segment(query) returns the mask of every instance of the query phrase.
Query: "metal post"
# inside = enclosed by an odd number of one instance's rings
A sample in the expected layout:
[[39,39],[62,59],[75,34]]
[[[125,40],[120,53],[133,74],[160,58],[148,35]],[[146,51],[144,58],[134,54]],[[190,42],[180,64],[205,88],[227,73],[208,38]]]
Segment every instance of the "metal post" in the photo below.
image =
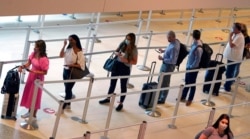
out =
[[135,25],[137,28],[139,26],[140,20],[141,18],[142,20],[142,11],[139,11],[138,21]]
[[87,112],[89,104],[89,97],[91,96],[92,86],[93,86],[94,78],[91,77],[89,83],[87,94],[86,98],[87,98],[85,102],[83,113],[82,119],[78,122],[86,124],[88,123],[86,120]]
[[[225,27],[230,28],[232,26],[232,22],[231,21],[233,17],[234,12],[234,8],[232,8],[230,12],[227,24],[227,26]],[[230,29],[222,29],[223,32],[228,33],[230,32]]]
[[[91,43],[90,51],[88,52],[92,53],[93,52],[94,44],[94,40],[96,40],[96,36],[94,33]],[[90,68],[90,64],[92,57],[92,55],[89,55],[88,58],[87,67]]]
[[197,11],[200,13],[204,13],[203,9],[202,8]]
[[143,21],[143,19],[140,19],[140,21],[137,33],[138,35],[136,41],[136,43],[134,44],[138,45],[139,40],[142,27]]
[[[27,59],[28,59],[28,56],[30,48],[30,44],[29,40],[31,28],[30,25],[27,30],[25,42],[24,50],[23,51],[22,60]],[[24,77],[25,73],[24,71],[21,75],[21,83],[24,83]],[[25,62],[22,63],[22,64],[23,65]]]
[[[129,79],[131,78],[128,78],[127,84],[127,88],[131,88],[129,89],[134,88],[134,85],[130,83],[129,84]],[[132,64],[130,67],[130,73],[132,70]]]
[[158,100],[160,94],[160,90],[158,89],[161,89],[161,85],[163,80],[163,78],[165,75],[164,74],[166,73],[161,72],[160,75],[159,81],[157,87],[158,91],[157,89],[156,94],[154,100],[153,106],[151,110],[146,110],[146,112],[145,113],[150,116],[153,117],[160,117],[161,115],[161,113],[157,111],[156,112],[156,108]]
[[148,53],[150,49],[149,48],[150,46],[153,33],[153,31],[150,31],[149,37],[148,41],[147,48],[145,51],[145,53],[143,63],[142,65],[138,65],[137,68],[144,71],[148,71],[151,69],[149,67],[145,66],[147,61]]
[[[151,21],[152,14],[152,10],[150,10],[148,16],[146,27],[146,31],[144,32],[148,32]],[[143,38],[148,39],[148,36],[144,35],[146,36],[143,36]]]
[[38,129],[38,125],[37,124],[35,120],[34,122],[34,118],[33,116],[35,109],[36,102],[37,98],[38,90],[38,84],[40,84],[40,79],[36,79],[34,82],[35,86],[34,91],[32,98],[31,108],[30,109],[30,113],[28,121],[25,121],[20,124],[21,127],[28,130],[34,130]]
[[52,136],[52,137],[49,138],[51,139],[55,139],[58,127],[60,119],[61,114],[63,113],[63,108],[62,110],[64,102],[65,101],[60,100],[62,101],[59,101],[59,106],[57,111],[56,118],[54,125]]
[[[215,103],[211,101],[210,101],[213,91],[215,84],[214,82],[212,84],[211,82],[209,93],[207,99],[201,100],[202,104],[206,106],[215,106]],[[218,65],[217,64],[216,69],[209,69],[211,70],[215,70],[214,73],[212,81],[216,81],[217,81],[216,77],[217,78],[220,66]]]
[[208,120],[207,127],[211,126],[212,125],[215,112],[215,108],[211,108],[213,109],[210,111],[209,119]]
[[[109,128],[112,115],[113,108],[115,100],[116,94],[115,93],[111,96],[110,100],[111,99],[110,105],[109,106],[109,110],[106,122],[105,129],[108,129]],[[100,137],[103,139],[108,139],[107,134],[108,136],[108,131],[104,131],[104,136]]]
[[237,77],[235,84],[235,92],[232,92],[232,96],[233,94],[232,99],[230,105],[229,111],[228,114],[231,118],[232,116],[233,118],[232,113],[233,106],[231,106],[235,104],[236,95],[238,94],[238,88],[240,81],[240,77]]
[[[179,103],[180,103],[183,90],[184,86],[185,85],[181,84],[180,87],[177,100],[175,108],[173,115],[173,117],[177,116],[177,114],[179,107]],[[173,118],[171,124],[168,125],[169,128],[176,129],[177,127],[175,125],[176,118]]]
[[90,139],[91,132],[87,131],[84,135],[84,138],[82,139]]
[[[44,27],[45,15],[42,15],[41,18],[40,26],[41,28]],[[44,30],[40,29],[39,38],[40,40],[42,37],[43,31]]]
[[17,19],[18,22],[22,22],[20,14]]
[[70,18],[75,19],[76,19],[74,12],[70,17]]
[[0,61],[0,77],[1,79],[3,65],[5,63],[2,61]]
[[[88,28],[88,32],[87,37],[90,37],[91,35],[92,30],[93,26],[93,23],[89,23]],[[90,39],[89,38],[86,40],[85,51],[86,52],[90,51],[88,49]]]
[[165,15],[165,11],[163,10],[161,10],[160,14]]
[[123,17],[123,14],[120,12],[115,15],[122,17]]
[[147,122],[145,121],[143,121],[141,125],[140,126],[140,127],[137,139],[144,139],[146,129],[147,125]]
[[[96,36],[97,32],[99,25],[101,13],[99,11],[97,15],[97,20],[96,21],[94,34],[95,34]],[[95,41],[97,43],[101,43],[101,39],[100,41],[97,37]]]
[[221,17],[222,9],[220,8],[219,10],[218,17],[216,21],[216,22],[221,23]]
[[184,12],[184,10],[181,10],[180,19],[177,23],[178,24],[182,25],[183,24],[182,20]]
[[194,20],[195,16],[194,18],[195,13],[195,9],[193,9],[192,16],[190,20],[190,22],[187,34],[186,43],[188,46],[189,44],[189,42],[192,30]]

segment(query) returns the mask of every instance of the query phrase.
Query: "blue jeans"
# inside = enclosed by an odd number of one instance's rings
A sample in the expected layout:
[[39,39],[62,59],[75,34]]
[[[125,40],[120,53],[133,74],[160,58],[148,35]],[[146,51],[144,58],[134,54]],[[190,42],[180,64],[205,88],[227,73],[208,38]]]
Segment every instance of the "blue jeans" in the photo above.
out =
[[[117,66],[118,68],[116,72],[112,72],[111,75],[111,77],[118,76],[126,76],[130,75],[130,67],[126,66],[124,63],[120,62],[116,63],[118,64]],[[120,78],[121,93],[126,93],[127,91],[127,84],[128,78],[122,78],[121,80]],[[116,87],[117,79],[111,79],[110,84],[109,91],[108,89],[108,94],[110,94],[114,93]],[[125,99],[125,96],[121,96],[120,98],[120,102],[123,103]]]
[[[184,100],[186,99],[188,91],[189,91],[189,88],[191,88],[190,91],[188,99],[188,101],[192,101],[194,97],[196,89],[196,86],[195,85],[191,87],[186,87],[183,89],[183,91],[181,99]],[[195,72],[189,72],[185,74],[185,85],[192,84],[196,83],[197,75],[198,75],[198,71],[193,71]],[[186,69],[189,70],[191,69]]]
[[[175,65],[173,64],[164,64],[164,62],[161,66],[160,72],[164,72],[165,73],[169,72],[173,72],[175,68]],[[169,87],[171,77],[171,73],[170,75],[164,75],[163,78],[161,86],[161,88],[164,88]],[[165,102],[166,99],[168,95],[169,89],[165,90],[160,91],[159,100],[160,101]],[[159,81],[160,76],[158,79],[158,83]]]
[[[226,76],[226,79],[235,78],[237,75],[238,77],[239,71],[239,69],[240,63],[238,63],[236,64],[228,65],[226,69],[226,74],[225,72]],[[230,81],[226,81],[224,85],[224,89],[227,91],[231,91],[231,85],[235,82],[232,80]],[[226,62],[229,63],[234,62],[229,60]]]
[[[65,96],[65,100],[66,100],[72,99],[72,89],[75,83],[76,82],[66,82],[68,83],[64,83],[65,89],[65,94],[66,92]],[[63,74],[63,78],[64,80],[68,80],[70,77],[70,73],[71,71],[67,69],[64,69]],[[70,105],[70,103],[64,103],[63,108],[64,110],[66,106],[66,105]]]

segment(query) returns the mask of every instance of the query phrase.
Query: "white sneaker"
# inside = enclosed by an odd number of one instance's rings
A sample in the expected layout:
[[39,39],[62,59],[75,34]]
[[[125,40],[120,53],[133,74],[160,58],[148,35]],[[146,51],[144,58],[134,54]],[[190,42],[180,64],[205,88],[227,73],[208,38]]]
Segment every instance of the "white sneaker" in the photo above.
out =
[[26,113],[22,115],[21,114],[21,118],[25,118],[24,119],[29,117],[30,113],[28,112]]

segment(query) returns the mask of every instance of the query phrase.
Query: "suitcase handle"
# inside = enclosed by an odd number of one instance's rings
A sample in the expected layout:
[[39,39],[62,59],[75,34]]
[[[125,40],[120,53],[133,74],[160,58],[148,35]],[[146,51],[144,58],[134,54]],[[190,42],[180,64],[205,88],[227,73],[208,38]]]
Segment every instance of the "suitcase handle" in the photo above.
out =
[[[215,61],[222,62],[223,58],[223,54],[219,53],[217,53],[215,59]],[[219,61],[219,56],[221,59]]]
[[151,64],[151,69],[150,67],[149,75],[147,81],[147,83],[152,82],[153,75],[151,74],[154,74],[155,67],[156,65],[156,61],[153,61]]

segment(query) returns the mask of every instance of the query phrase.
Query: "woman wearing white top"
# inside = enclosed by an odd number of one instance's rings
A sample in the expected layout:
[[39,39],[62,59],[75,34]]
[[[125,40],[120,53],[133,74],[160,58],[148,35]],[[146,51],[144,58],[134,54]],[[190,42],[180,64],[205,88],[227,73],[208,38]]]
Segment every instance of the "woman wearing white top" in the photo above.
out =
[[[64,44],[63,47],[60,52],[60,57],[64,57],[64,66],[63,75],[63,79],[66,80],[70,79],[70,75],[71,71],[70,68],[73,67],[77,67],[82,69],[83,71],[85,68],[85,58],[82,51],[82,48],[79,37],[77,35],[73,34],[68,37],[68,39],[69,43],[66,49],[65,48],[67,44],[67,40],[64,40]],[[66,96],[65,94],[65,100],[73,99],[72,98],[72,89],[75,83],[76,82],[67,82],[69,83],[64,83]],[[64,103],[63,108],[64,109],[70,109],[70,103]]]

